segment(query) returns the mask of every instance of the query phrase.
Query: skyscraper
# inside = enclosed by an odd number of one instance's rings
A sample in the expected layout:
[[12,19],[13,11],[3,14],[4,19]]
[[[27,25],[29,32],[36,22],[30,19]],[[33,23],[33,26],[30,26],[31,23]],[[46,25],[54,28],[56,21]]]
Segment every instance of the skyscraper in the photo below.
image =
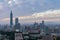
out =
[[20,31],[20,24],[18,18],[16,18],[15,21],[15,31]]
[[44,20],[42,20],[42,23],[44,27]]
[[11,10],[10,17],[10,27],[12,27],[13,23],[13,15]]
[[42,30],[45,31],[44,22],[44,20],[42,20]]
[[18,18],[16,18],[15,21],[15,25],[19,24],[18,23]]

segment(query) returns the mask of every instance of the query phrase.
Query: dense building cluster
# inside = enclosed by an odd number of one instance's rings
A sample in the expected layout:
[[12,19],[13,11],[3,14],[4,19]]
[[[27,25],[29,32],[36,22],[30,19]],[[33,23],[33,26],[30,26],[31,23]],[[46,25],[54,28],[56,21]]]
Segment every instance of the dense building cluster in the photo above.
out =
[[13,15],[11,10],[10,17],[10,25],[0,25],[0,40],[56,40],[59,36],[60,38],[60,29],[57,27],[53,28],[52,26],[50,29],[49,25],[45,25],[44,21],[43,19],[41,23],[34,22],[36,23],[29,25],[22,25],[19,23],[19,19],[17,18],[15,18],[15,26],[13,23]]

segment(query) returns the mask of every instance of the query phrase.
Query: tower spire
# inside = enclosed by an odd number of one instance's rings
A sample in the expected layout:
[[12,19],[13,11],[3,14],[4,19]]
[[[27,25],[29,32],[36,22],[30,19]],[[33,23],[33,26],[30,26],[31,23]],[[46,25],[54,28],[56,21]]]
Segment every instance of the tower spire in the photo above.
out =
[[11,9],[10,18],[10,27],[12,27],[13,23],[13,16],[12,11]]

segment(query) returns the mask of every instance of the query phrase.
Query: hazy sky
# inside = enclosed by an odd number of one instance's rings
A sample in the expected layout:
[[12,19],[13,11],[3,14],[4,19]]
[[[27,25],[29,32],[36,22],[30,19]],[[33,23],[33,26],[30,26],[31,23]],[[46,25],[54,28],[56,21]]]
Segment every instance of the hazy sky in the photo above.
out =
[[19,19],[20,23],[31,23],[36,21],[37,22],[41,22],[41,20],[43,20],[51,22],[53,21],[54,22],[59,22],[60,20],[60,0],[0,0],[0,24],[3,23],[3,24],[6,23],[8,24],[9,23],[9,19],[11,10],[12,10],[14,18],[14,20],[17,16]]

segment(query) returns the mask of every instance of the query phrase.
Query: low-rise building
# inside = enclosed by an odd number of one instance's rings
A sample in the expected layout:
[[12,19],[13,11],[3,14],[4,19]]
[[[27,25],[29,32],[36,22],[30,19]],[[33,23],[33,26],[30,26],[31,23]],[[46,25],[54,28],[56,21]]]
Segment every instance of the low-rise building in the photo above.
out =
[[23,40],[23,37],[21,32],[17,32],[16,34],[15,32],[15,40]]
[[29,40],[29,33],[27,32],[23,32],[23,39],[25,40]]

